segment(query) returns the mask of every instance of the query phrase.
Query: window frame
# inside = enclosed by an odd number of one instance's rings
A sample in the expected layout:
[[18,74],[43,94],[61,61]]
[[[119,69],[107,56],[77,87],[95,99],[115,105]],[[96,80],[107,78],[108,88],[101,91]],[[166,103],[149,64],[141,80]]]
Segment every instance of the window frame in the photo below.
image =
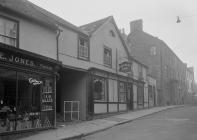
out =
[[137,87],[137,105],[142,105],[144,108],[144,86],[140,84],[138,84]]
[[[96,76],[92,79],[94,79],[93,82],[93,90],[94,88],[93,93],[93,98],[94,102],[107,102],[108,100],[108,80],[105,78],[98,76]],[[95,83],[96,81],[100,81],[102,84],[102,89],[103,91],[102,92],[104,93],[97,93],[96,94],[95,87]],[[99,96],[104,98],[99,99],[95,97],[96,95],[97,94],[98,97],[98,95],[99,94],[101,94],[103,95],[100,95]]]
[[[89,61],[90,59],[90,49],[89,40],[86,38],[79,36],[78,39],[78,59]],[[88,50],[87,48],[88,54],[87,58],[86,56],[82,56],[80,52],[80,50],[82,47],[81,48],[82,45],[80,45],[80,40],[83,39],[86,43],[87,41],[87,46]],[[85,46],[83,46],[83,47],[84,47]]]
[[[17,20],[7,16],[0,14],[0,18],[4,19],[9,20],[16,23],[17,27],[16,25],[17,29],[16,38],[16,46],[11,45],[3,43],[4,42],[0,42],[2,44],[3,44],[14,47],[19,48],[19,30],[20,32],[19,26],[20,22]],[[3,36],[9,38],[13,38],[8,36],[2,35],[0,34],[0,36]]]
[[[118,102],[121,103],[126,103],[127,101],[127,86],[126,82],[120,81],[118,83],[118,90],[119,88],[118,93]],[[124,93],[124,101],[119,100],[122,99],[120,98],[121,96],[119,95],[123,95]],[[124,91],[121,91],[121,87],[120,86],[122,83],[124,87],[123,88]]]
[[110,30],[109,33],[111,37],[115,38],[116,36],[114,31],[112,30]]
[[[104,45],[103,50],[103,62],[104,66],[112,68],[112,49]],[[106,61],[105,50],[109,51],[111,55],[110,56],[110,64],[106,63],[105,59]]]
[[156,56],[157,52],[156,51],[156,46],[151,46],[150,49],[150,55],[152,56]]

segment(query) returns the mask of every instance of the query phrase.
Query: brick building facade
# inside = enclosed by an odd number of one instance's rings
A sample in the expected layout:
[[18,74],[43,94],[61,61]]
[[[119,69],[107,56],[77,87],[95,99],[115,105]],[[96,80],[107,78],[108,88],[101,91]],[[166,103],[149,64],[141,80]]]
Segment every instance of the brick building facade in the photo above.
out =
[[145,64],[149,67],[148,74],[155,78],[157,80],[158,104],[160,105],[179,104],[183,102],[183,97],[186,92],[186,66],[169,47],[165,42],[143,31],[143,25],[142,20],[137,20],[130,23],[130,29],[131,29],[129,34],[127,37],[127,43],[129,47],[129,50],[134,57]]

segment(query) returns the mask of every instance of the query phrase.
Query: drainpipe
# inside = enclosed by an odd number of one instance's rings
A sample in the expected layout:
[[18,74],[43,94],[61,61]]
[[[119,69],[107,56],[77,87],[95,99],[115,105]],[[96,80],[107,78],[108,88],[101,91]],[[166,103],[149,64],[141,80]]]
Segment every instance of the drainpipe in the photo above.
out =
[[58,26],[56,37],[56,48],[57,50],[56,51],[57,55],[56,53],[57,57],[57,61],[59,61],[59,37],[62,31],[61,28],[60,30]]

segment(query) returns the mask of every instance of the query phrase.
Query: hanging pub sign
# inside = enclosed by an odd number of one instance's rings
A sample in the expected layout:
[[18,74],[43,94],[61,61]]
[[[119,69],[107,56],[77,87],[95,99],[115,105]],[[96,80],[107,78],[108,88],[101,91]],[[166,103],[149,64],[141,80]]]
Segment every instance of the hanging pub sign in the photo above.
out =
[[19,64],[31,67],[34,67],[47,70],[52,70],[54,69],[50,66],[40,63],[36,61],[34,61],[30,59],[24,57],[16,54],[12,54],[3,52],[0,51],[0,60],[7,61],[5,62],[10,62]]
[[131,72],[131,63],[127,61],[125,61],[119,64],[119,71],[122,72],[126,73]]

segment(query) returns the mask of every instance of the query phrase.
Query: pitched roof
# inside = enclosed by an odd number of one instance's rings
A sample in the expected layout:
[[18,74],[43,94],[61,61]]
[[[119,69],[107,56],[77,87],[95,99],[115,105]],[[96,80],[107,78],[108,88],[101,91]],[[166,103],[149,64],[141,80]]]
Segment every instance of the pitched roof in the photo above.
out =
[[55,22],[54,20],[49,18],[34,8],[32,4],[26,0],[0,0],[0,7],[4,9],[8,9],[23,16],[30,18],[42,23],[49,25],[51,27],[55,27]]
[[37,21],[46,25],[49,25],[50,27],[57,28],[57,24],[60,24],[73,30],[81,33],[86,34],[85,32],[80,29],[76,26],[57,16],[42,8],[37,6],[36,5],[32,3],[27,0],[0,0],[0,7],[4,9],[8,9],[19,14],[28,18],[33,19]]
[[110,16],[96,21],[94,22],[92,22],[88,24],[80,26],[81,29],[85,31],[90,35],[92,34],[98,29],[105,23],[114,17],[112,16]]

